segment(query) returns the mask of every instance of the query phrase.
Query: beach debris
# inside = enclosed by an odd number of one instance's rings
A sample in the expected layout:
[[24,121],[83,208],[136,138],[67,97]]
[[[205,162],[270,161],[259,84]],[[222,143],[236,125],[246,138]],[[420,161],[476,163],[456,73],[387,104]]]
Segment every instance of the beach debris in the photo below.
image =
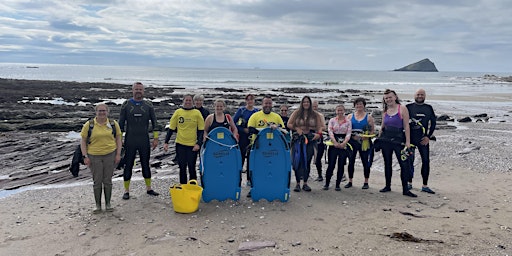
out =
[[419,243],[424,242],[431,242],[444,243],[444,242],[440,240],[436,240],[424,239],[416,237],[406,232],[395,232],[388,236],[391,238],[403,241]]
[[293,247],[301,245],[301,241],[294,241],[296,242],[292,242],[292,244],[291,244]]
[[274,247],[276,246],[276,242],[274,241],[246,241],[248,242],[243,242],[239,245],[238,250],[239,251],[253,251],[261,249],[267,247]]
[[473,146],[475,147],[470,147],[464,148],[462,151],[456,152],[460,155],[468,154],[474,151],[479,150],[480,150],[481,147],[479,146]]
[[467,209],[456,209],[455,212],[459,213],[463,213],[466,212]]
[[408,216],[410,216],[418,218],[424,218],[427,216],[412,213],[410,212],[398,211],[402,214]]

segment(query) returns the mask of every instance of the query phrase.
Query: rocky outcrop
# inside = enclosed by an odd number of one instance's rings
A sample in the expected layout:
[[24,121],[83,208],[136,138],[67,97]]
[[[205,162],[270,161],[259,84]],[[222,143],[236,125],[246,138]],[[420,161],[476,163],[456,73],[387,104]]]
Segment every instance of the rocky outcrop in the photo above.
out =
[[427,72],[438,72],[438,71],[434,63],[427,58],[417,62],[398,69],[393,70],[396,71],[408,71]]

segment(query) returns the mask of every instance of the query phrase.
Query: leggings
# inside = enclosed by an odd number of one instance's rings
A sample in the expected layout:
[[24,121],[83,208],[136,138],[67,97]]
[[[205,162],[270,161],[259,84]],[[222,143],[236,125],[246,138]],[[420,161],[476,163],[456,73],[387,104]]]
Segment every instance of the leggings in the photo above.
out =
[[369,148],[366,152],[362,150],[362,144],[359,142],[351,140],[350,143],[351,144],[353,148],[353,152],[352,153],[349,157],[348,172],[349,179],[353,179],[355,168],[355,163],[357,154],[358,152],[363,165],[364,174],[364,178],[368,179],[370,175],[370,171],[369,160],[370,149]]
[[[422,177],[423,185],[428,185],[428,181],[430,169],[429,150],[429,144],[425,145],[421,145],[418,141],[416,145],[416,146],[420,154],[421,160],[422,161],[421,172]],[[409,182],[412,182],[412,180],[414,173],[414,155],[413,155],[411,163],[410,171],[411,171],[410,175]]]
[[177,143],[176,144],[176,153],[178,162],[179,170],[179,178],[181,184],[187,184],[188,181],[187,176],[187,168],[188,166],[189,175],[191,180],[197,180],[196,165],[197,157],[199,151],[193,151],[193,146],[187,146]]
[[149,138],[142,138],[144,139],[139,139],[125,140],[125,158],[126,164],[124,170],[123,177],[124,181],[128,181],[131,179],[133,166],[134,166],[136,154],[139,153],[140,158],[140,162],[142,169],[142,174],[145,179],[151,178],[151,174],[149,162],[150,158],[150,147]]
[[334,167],[335,169],[336,163],[338,166],[336,180],[336,187],[339,187],[344,171],[344,166],[346,163],[347,156],[347,152],[345,149],[335,148],[334,146],[330,146],[328,150],[328,167],[326,173],[326,185],[328,186],[333,175]]
[[317,169],[318,175],[318,177],[322,177],[322,161],[321,161],[325,151],[326,146],[322,140],[322,138],[321,137],[318,143],[317,142],[317,147],[315,159],[315,165]]
[[409,190],[407,184],[408,179],[409,181],[410,171],[409,160],[403,161],[401,159],[401,150],[403,149],[403,145],[398,144],[394,143],[382,143],[382,154],[384,162],[385,170],[386,187],[391,187],[392,169],[392,156],[394,152],[396,158],[399,163],[401,171],[400,174],[402,185],[403,192],[407,192]]

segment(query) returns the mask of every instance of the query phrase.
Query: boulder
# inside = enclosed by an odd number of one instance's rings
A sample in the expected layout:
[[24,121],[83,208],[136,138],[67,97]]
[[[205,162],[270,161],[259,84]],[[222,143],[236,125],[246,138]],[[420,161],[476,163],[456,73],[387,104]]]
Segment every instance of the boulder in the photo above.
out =
[[465,118],[461,118],[457,120],[457,121],[461,123],[472,122],[472,119],[469,117],[463,117]]
[[427,58],[417,62],[398,69],[393,70],[396,71],[409,71],[428,72],[438,72],[438,70],[433,62],[432,62]]

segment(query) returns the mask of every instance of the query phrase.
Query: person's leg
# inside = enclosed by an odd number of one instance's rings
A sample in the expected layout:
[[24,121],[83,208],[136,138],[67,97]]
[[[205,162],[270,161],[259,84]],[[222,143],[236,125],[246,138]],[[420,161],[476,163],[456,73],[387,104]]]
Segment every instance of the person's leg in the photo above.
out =
[[359,151],[360,158],[362,162],[363,167],[364,179],[364,183],[367,188],[368,184],[368,181],[370,176],[370,172],[369,157],[370,149],[369,149],[365,151]]
[[391,191],[392,168],[392,159],[393,149],[392,145],[389,145],[389,143],[383,143],[381,146],[382,155],[384,163],[384,167],[385,177],[386,184],[384,188],[379,191],[381,192],[386,192]]
[[193,151],[193,147],[189,147],[187,160],[188,164],[188,168],[190,180],[197,180],[196,162],[197,160],[198,155],[198,151]]
[[322,168],[322,158],[324,154],[325,149],[325,145],[322,140],[322,142],[317,142],[317,152],[315,158],[315,165],[317,170],[318,178],[315,180],[319,181],[323,181]]
[[352,182],[354,173],[355,171],[355,162],[358,151],[361,156],[360,145],[360,143],[356,142],[350,144],[353,146],[353,153],[348,156],[349,163],[348,164],[347,170],[349,178],[349,182]]
[[93,188],[96,207],[93,211],[93,213],[100,213],[101,211],[101,205],[102,189],[103,169],[101,156],[99,156],[89,155],[90,165],[89,167],[91,171],[93,180]]
[[304,183],[303,184],[303,190],[308,191],[308,192],[312,190],[311,189],[308,185],[307,183],[310,173],[310,168],[314,153],[314,150],[316,146],[316,142],[311,140],[310,140],[306,147],[306,156],[307,160],[306,162],[305,171],[303,179]]
[[406,157],[408,158],[402,160],[402,156],[401,152],[403,149],[403,147],[399,145],[394,147],[394,152],[397,160],[400,166],[401,171],[400,174],[402,186],[403,195],[412,197],[416,197],[416,195],[411,192],[408,186],[408,182],[410,178],[410,161],[410,157]]
[[134,165],[137,149],[135,145],[130,141],[125,141],[125,161],[126,161],[124,170],[123,171],[123,175],[125,194],[124,192],[123,199],[126,199],[125,200],[129,199],[129,192],[130,182],[132,174],[132,170]]
[[112,211],[113,209],[111,205],[111,197],[113,184],[112,182],[112,178],[116,164],[115,166],[115,151],[111,153],[104,156],[103,167],[103,179],[102,183],[103,183],[106,211]]
[[[336,189],[339,190],[340,190],[340,185],[344,172],[344,167],[346,164],[347,155],[347,151],[346,150],[338,149],[338,155],[337,153],[338,159],[338,163],[336,185]],[[347,188],[351,187],[351,182],[350,182],[344,187]],[[350,183],[350,187],[349,185]]]
[[187,178],[187,169],[186,171],[187,165],[187,157],[186,146],[176,143],[176,153],[178,162],[179,170],[179,176],[180,184],[187,184],[188,179]]
[[421,157],[422,163],[421,171],[422,179],[423,182],[421,192],[426,192],[431,194],[435,194],[435,192],[428,187],[428,182],[430,170],[429,148],[429,147],[428,143],[426,146],[420,145],[418,148]]
[[328,154],[328,165],[325,176],[325,181],[324,190],[327,190],[330,184],[330,181],[333,175],[333,172],[336,165],[337,156],[335,147],[329,147],[327,154]]
[[148,194],[154,195],[154,190],[151,194],[152,189],[151,184],[151,172],[149,163],[150,159],[150,155],[151,147],[148,139],[147,141],[141,142],[143,141],[140,142],[139,151],[142,173],[146,186],[146,190],[150,193]]

